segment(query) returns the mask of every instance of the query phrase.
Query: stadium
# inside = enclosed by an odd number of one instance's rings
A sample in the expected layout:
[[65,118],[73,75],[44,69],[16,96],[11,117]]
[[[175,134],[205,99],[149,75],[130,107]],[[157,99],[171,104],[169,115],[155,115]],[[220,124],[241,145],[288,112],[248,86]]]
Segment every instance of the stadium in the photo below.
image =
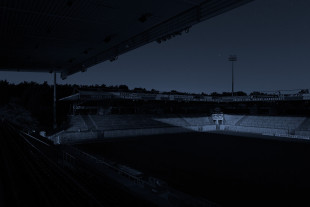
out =
[[[1,8],[9,18],[0,21],[9,29],[0,32],[4,40],[1,52],[0,70],[9,71],[53,72],[53,85],[31,83],[11,84],[5,81],[0,81],[0,91],[4,98],[0,102],[1,123],[0,128],[0,206],[196,206],[309,206],[310,180],[309,176],[310,138],[310,95],[308,89],[280,90],[268,92],[258,91],[247,94],[243,92],[235,92],[232,78],[232,93],[213,94],[149,90],[139,88],[131,90],[123,85],[119,87],[63,85],[57,84],[56,73],[65,79],[78,72],[86,72],[91,67],[107,60],[114,61],[121,55],[151,42],[161,43],[187,32],[194,25],[251,2],[247,0],[201,1],[159,1],[168,7],[156,7],[158,2],[151,6],[140,1],[126,2],[77,1],[53,2],[43,1],[46,5],[36,3],[32,5],[22,4],[17,0],[15,4],[5,3]],[[26,19],[37,19],[36,27],[32,27]],[[121,30],[131,23],[130,31]],[[235,59],[231,55],[232,66]],[[20,49],[17,44],[24,45]]]
[[[177,133],[189,131],[203,132],[214,131],[227,131],[262,134],[265,135],[309,139],[309,119],[305,116],[300,116],[300,113],[304,115],[309,109],[308,103],[309,98],[308,94],[303,94],[283,95],[279,97],[271,96],[239,96],[221,97],[185,95],[140,93],[124,92],[106,92],[98,90],[85,91],[81,90],[74,94],[59,100],[69,103],[71,115],[67,124],[68,128],[48,137],[56,143],[78,142],[84,140],[89,140],[91,136],[95,139],[132,136]],[[300,111],[295,111],[291,114],[284,110],[281,117],[280,104],[285,104],[285,109],[289,109],[289,103],[295,107],[298,103],[304,106],[299,107]],[[239,104],[231,108],[232,103]],[[223,112],[231,112],[235,114],[226,114]],[[255,105],[255,108],[251,109],[251,105]],[[241,107],[247,109],[249,111],[242,110]]]

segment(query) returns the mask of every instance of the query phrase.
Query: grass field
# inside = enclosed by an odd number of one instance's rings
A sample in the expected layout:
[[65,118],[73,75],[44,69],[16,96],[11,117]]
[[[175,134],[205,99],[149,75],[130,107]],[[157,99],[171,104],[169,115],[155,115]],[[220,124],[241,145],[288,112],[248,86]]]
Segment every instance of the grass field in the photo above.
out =
[[208,133],[188,133],[184,134],[149,136],[117,139],[106,142],[78,145],[83,150],[96,156],[106,158],[132,167],[152,176],[157,177],[167,182],[169,186],[190,194],[206,198],[225,206],[310,206],[309,194],[310,190],[310,143],[303,141],[282,141],[273,139],[232,135]]

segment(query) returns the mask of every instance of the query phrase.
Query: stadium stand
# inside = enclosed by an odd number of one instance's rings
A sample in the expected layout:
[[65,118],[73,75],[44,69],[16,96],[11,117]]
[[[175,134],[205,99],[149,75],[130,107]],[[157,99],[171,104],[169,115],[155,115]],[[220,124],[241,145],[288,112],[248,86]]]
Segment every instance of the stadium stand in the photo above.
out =
[[280,129],[297,129],[302,123],[306,118],[304,117],[281,117],[263,116],[245,116],[239,124],[240,126],[251,127],[269,128]]
[[298,130],[306,131],[310,131],[310,118],[306,118],[300,125],[298,128]]
[[166,127],[171,125],[169,125],[156,120],[152,119],[152,117],[147,115],[106,115],[102,116],[98,115],[90,115],[91,119],[95,122],[98,128],[98,130],[105,130],[124,129],[145,128],[149,128]]
[[164,123],[174,126],[176,126],[183,127],[188,126],[188,122],[182,118],[178,117],[174,117],[176,118],[164,118],[154,119]]
[[224,117],[224,124],[229,125],[237,125],[238,121],[242,119],[244,116],[245,115],[231,115],[225,114]]
[[243,120],[247,118],[247,115],[244,116],[234,124],[237,126],[240,126],[240,122],[241,124]]
[[166,115],[164,116],[158,116],[154,117],[154,119],[163,123],[169,124],[170,126],[174,126],[185,127],[189,125],[189,124],[182,116],[176,115]]
[[199,126],[212,125],[213,122],[208,116],[200,117],[191,116],[187,115],[186,117],[181,115],[136,115],[138,114],[131,115],[125,114],[127,115],[78,115],[70,117],[70,127],[65,131],[74,131],[99,130],[106,130],[129,129],[157,128],[164,127],[171,127],[175,126],[182,127],[195,126]]
[[[97,137],[96,132],[100,133],[109,131],[113,131],[126,130],[118,133],[121,134],[142,134],[147,132],[137,131],[127,131],[130,130],[154,130],[147,133],[151,134],[154,133],[159,133],[161,129],[168,128],[177,128],[190,129],[196,131],[211,131],[216,129],[211,126],[215,126],[211,117],[204,115],[178,115],[174,114],[156,115],[138,114],[92,115],[78,115],[70,117],[70,126],[66,131],[70,133],[82,132],[85,133],[96,133],[86,135]],[[258,133],[283,134],[310,135],[310,118],[302,117],[287,117],[265,116],[231,115],[225,114],[223,126],[218,128],[221,130],[227,130],[247,132]]]
[[97,129],[97,126],[92,119],[90,115],[81,115],[82,118],[88,129],[89,130],[93,130]]
[[73,131],[75,132],[80,131],[84,131],[88,130],[88,127],[87,127],[85,122],[81,116],[79,115],[75,115],[77,116],[70,116],[70,127],[65,131]]
[[209,117],[184,117],[183,119],[187,122],[189,126],[200,126],[209,125],[213,124],[213,120],[211,123]]

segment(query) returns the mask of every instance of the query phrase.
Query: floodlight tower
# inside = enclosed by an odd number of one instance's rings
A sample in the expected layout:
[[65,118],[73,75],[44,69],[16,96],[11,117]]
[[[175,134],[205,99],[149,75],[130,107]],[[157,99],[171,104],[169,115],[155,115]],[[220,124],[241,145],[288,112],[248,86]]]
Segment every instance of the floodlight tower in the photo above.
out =
[[234,96],[234,62],[237,61],[237,56],[235,55],[230,55],[228,59],[228,60],[232,62],[232,96]]

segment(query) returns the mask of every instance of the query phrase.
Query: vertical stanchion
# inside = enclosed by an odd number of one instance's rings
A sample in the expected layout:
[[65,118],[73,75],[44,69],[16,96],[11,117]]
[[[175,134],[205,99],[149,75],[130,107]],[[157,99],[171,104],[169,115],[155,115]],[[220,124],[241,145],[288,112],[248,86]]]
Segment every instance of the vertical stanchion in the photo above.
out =
[[53,98],[53,128],[56,129],[57,127],[56,112],[56,71],[54,71],[54,91],[53,95],[54,93]]

